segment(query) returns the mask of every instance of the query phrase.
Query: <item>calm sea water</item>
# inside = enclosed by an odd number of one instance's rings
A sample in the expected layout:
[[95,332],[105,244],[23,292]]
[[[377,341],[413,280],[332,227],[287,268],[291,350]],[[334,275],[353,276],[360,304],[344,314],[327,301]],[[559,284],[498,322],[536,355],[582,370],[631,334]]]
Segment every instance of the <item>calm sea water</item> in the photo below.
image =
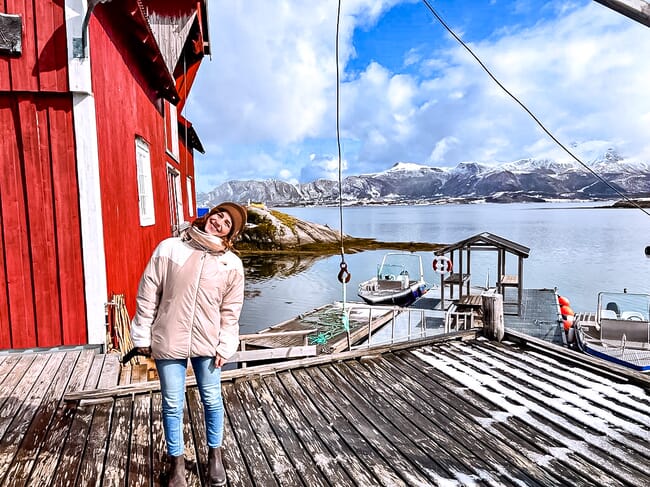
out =
[[[644,250],[650,243],[650,217],[638,209],[613,209],[588,203],[544,203],[540,204],[483,204],[461,205],[358,207],[343,208],[343,232],[354,237],[370,237],[382,241],[411,241],[451,244],[483,232],[489,232],[531,248],[530,257],[524,260],[524,287],[529,288],[557,288],[559,293],[569,298],[575,311],[595,311],[598,291],[650,292],[650,259],[645,257]],[[249,333],[283,321],[322,305],[340,300],[357,301],[356,290],[359,283],[373,276],[377,265],[386,251],[370,251],[345,256],[352,278],[345,288],[337,280],[341,256],[317,259],[309,258],[247,260],[247,296],[241,316],[242,333]],[[472,253],[472,285],[495,285],[496,252]],[[304,220],[328,225],[336,229],[340,228],[338,208],[283,208],[279,210]],[[432,271],[433,252],[419,252],[423,259],[426,280],[439,284],[439,276]],[[508,262],[509,272],[516,271],[516,258]]]

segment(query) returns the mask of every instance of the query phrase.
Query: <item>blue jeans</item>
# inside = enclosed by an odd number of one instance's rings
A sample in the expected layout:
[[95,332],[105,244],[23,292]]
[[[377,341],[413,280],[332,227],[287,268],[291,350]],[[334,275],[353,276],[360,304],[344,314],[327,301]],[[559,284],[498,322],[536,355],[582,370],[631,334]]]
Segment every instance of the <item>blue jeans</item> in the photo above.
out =
[[[156,365],[161,385],[163,424],[168,454],[172,456],[181,456],[184,451],[183,424],[183,413],[185,393],[185,383],[187,364],[187,359],[156,359]],[[214,357],[191,357],[191,361],[204,410],[208,448],[221,447],[223,435],[224,412],[221,391],[221,369],[214,366]]]

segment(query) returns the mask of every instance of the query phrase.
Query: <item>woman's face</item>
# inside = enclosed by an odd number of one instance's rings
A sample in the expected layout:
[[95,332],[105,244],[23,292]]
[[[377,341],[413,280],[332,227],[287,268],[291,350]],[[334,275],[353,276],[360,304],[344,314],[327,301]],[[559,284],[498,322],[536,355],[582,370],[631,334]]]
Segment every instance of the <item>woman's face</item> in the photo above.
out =
[[205,228],[205,232],[212,235],[220,237],[224,237],[228,235],[232,228],[232,220],[228,212],[224,211],[217,211],[208,218],[206,222]]

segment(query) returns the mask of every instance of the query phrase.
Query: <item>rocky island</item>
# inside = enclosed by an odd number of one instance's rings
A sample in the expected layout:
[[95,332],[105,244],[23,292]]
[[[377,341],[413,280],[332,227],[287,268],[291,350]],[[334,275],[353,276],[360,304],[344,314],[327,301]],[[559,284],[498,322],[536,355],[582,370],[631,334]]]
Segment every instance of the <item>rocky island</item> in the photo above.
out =
[[[275,254],[290,253],[297,253],[319,255],[331,255],[340,253],[341,245],[341,235],[339,231],[324,225],[305,221],[276,210],[271,210],[262,205],[248,205],[248,223],[235,247],[244,255],[271,253]],[[343,245],[345,253],[352,253],[368,250],[384,249],[389,250],[421,251],[436,250],[443,245],[435,243],[409,242],[381,242],[371,238],[358,238],[343,234]]]

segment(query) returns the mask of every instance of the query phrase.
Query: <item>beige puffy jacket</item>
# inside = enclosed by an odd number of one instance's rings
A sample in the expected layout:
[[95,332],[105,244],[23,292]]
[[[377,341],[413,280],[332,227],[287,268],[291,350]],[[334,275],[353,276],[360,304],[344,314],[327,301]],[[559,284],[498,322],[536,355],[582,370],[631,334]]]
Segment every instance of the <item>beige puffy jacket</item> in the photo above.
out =
[[135,347],[151,347],[153,357],[157,359],[179,359],[196,356],[214,356],[218,354],[227,359],[236,352],[239,342],[239,318],[243,303],[244,287],[244,275],[242,261],[232,251],[224,251],[220,238],[208,236],[212,242],[210,250],[192,239],[176,237],[163,240],[155,250],[141,278],[136,301],[136,312],[131,324],[131,337]]

